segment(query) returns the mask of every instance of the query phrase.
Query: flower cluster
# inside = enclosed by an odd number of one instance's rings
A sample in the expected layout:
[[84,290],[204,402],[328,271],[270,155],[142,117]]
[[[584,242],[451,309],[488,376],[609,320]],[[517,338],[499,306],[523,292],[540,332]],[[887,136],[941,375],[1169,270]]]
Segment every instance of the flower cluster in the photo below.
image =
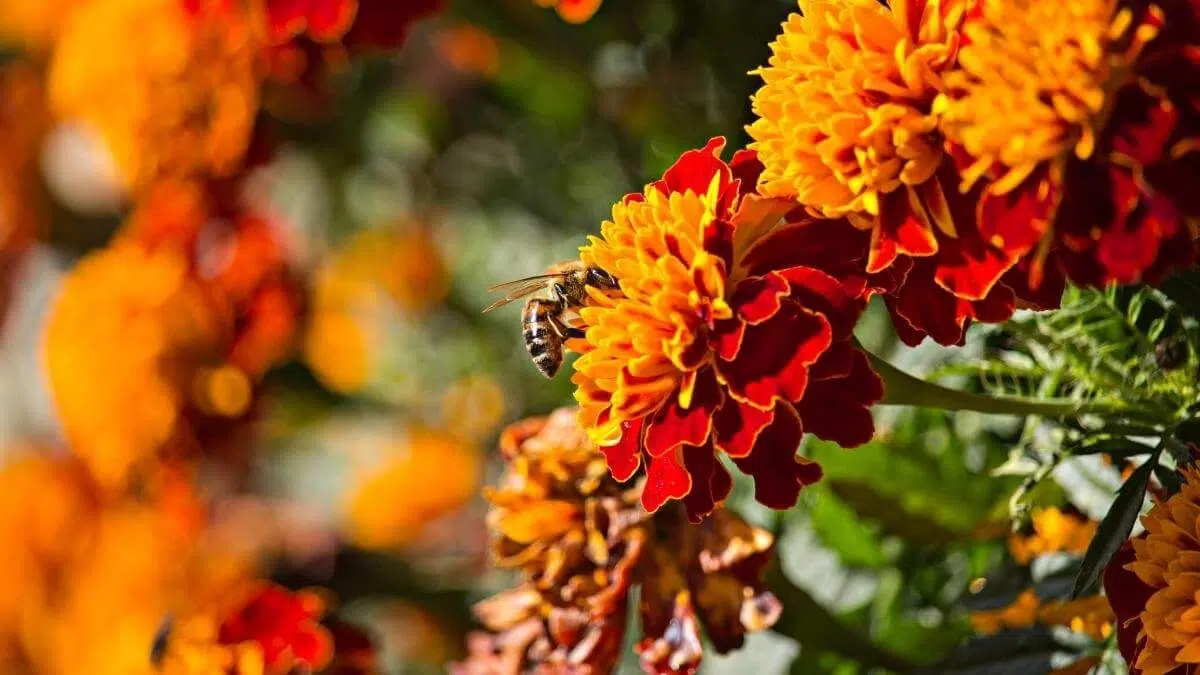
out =
[[746,633],[771,627],[781,611],[777,599],[762,589],[761,578],[774,546],[772,536],[721,509],[701,526],[687,527],[681,509],[668,509],[651,516],[637,505],[641,484],[625,488],[608,477],[603,456],[591,445],[571,410],[558,410],[548,418],[529,419],[511,426],[502,436],[502,450],[510,466],[499,487],[486,494],[492,504],[488,525],[495,535],[494,556],[499,566],[521,571],[524,583],[476,605],[476,615],[492,633],[478,633],[470,639],[470,657],[451,670],[462,675],[515,675],[538,672],[611,672],[618,660],[625,635],[631,589],[640,584],[640,613],[644,637],[636,643],[646,673],[692,673],[701,659],[700,625],[719,652],[740,647]]
[[869,233],[868,272],[892,269],[903,279],[887,297],[900,336],[913,345],[927,335],[943,344],[960,343],[970,319],[997,323],[1010,317],[1018,300],[1034,306],[1056,306],[1064,276],[1081,286],[1160,279],[1167,270],[1194,261],[1197,235],[1195,200],[1178,188],[1196,169],[1197,107],[1187,88],[1195,79],[1195,59],[1186,56],[1196,20],[1186,1],[1152,4],[1096,0],[1062,13],[1035,2],[905,0],[888,6],[869,0],[810,0],[785,23],[768,66],[757,71],[765,82],[752,101],[757,119],[747,128],[764,167],[757,189],[764,195],[794,199],[818,216],[844,219],[846,226]]

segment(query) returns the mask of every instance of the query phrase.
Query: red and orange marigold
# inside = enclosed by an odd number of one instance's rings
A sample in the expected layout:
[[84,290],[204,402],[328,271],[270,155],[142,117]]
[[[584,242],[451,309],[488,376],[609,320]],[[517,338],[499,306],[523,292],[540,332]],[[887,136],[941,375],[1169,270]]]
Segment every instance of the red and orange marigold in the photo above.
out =
[[1116,626],[1119,646],[1134,675],[1193,675],[1200,670],[1200,531],[1200,469],[1193,467],[1184,470],[1184,483],[1180,492],[1156,503],[1142,519],[1146,532],[1125,545],[1106,568],[1104,579],[1105,591],[1117,616]]
[[757,120],[747,128],[764,169],[757,186],[763,195],[797,200],[816,216],[847,219],[852,226],[870,234],[867,270],[872,274],[903,264],[904,282],[890,295],[888,303],[902,338],[913,344],[927,335],[944,344],[960,343],[969,320],[1003,321],[1013,314],[1013,292],[999,281],[1037,237],[1037,223],[1012,219],[983,226],[975,211],[975,195],[959,196],[957,171],[939,130],[934,104],[957,60],[969,0],[895,0],[890,8],[874,0],[801,0],[802,14],[791,14],[773,45],[770,63],[756,72],[765,82],[752,99]]
[[945,75],[946,92],[937,103],[943,131],[961,151],[963,190],[983,191],[979,211],[988,223],[1034,218],[1041,238],[1021,243],[1032,255],[1014,286],[1061,286],[1063,275],[1076,284],[1097,286],[1111,283],[1154,282],[1172,268],[1195,261],[1200,201],[1193,188],[1200,179],[1200,100],[1195,95],[1200,76],[1200,9],[1193,0],[1087,0],[1063,4],[1021,0],[983,0],[966,21],[958,71]]
[[740,470],[755,477],[757,500],[778,509],[794,505],[803,486],[821,478],[819,466],[795,454],[805,430],[848,447],[868,441],[874,432],[868,408],[882,397],[882,386],[850,334],[873,289],[864,273],[845,274],[847,255],[836,251],[842,240],[819,221],[783,218],[794,207],[791,202],[760,197],[751,191],[761,167],[750,152],[738,152],[730,165],[718,158],[725,140],[717,138],[702,149],[686,152],[660,179],[615,205],[612,217],[581,251],[582,262],[603,268],[619,282],[620,292],[605,293],[591,288],[590,305],[581,310],[587,338],[571,341],[571,348],[582,353],[575,365],[582,424],[593,441],[603,449],[614,477],[626,481],[644,464],[648,480],[641,502],[652,512],[671,499],[683,499],[691,518],[701,518],[730,493],[732,479],[716,455],[724,452]]

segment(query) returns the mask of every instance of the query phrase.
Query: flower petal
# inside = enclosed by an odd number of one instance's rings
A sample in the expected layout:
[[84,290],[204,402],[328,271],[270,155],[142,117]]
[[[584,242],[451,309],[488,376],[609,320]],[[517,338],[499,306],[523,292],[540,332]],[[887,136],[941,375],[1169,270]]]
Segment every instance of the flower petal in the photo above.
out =
[[723,395],[711,370],[707,370],[697,377],[689,406],[686,410],[677,401],[667,404],[652,416],[646,427],[644,447],[651,458],[662,456],[685,444],[700,446],[705,444],[712,429],[713,417],[722,400]]
[[681,451],[677,450],[655,458],[650,458],[648,462],[646,482],[642,492],[641,501],[646,511],[653,513],[663,506],[668,500],[685,498],[692,489],[692,478],[681,461]]
[[683,501],[689,520],[693,523],[700,523],[728,496],[732,488],[732,481],[728,472],[716,457],[713,445],[709,443],[702,446],[685,445],[682,449],[684,466],[693,479],[692,488]]
[[804,432],[801,419],[791,405],[781,403],[776,406],[773,421],[759,436],[754,448],[748,456],[733,461],[741,470],[755,479],[755,499],[770,508],[787,509],[795,505],[803,486],[819,481],[822,475],[820,465],[796,454]]
[[748,456],[753,449],[759,435],[774,419],[774,408],[764,410],[729,398],[718,411],[714,419],[715,446],[732,458],[742,458]]
[[617,481],[624,482],[633,476],[641,465],[641,454],[643,427],[643,417],[635,420],[622,422],[620,439],[614,444],[600,447],[612,475]]
[[872,370],[864,353],[860,350],[851,348],[851,370],[843,376],[822,379],[812,378],[804,398],[797,406],[797,410],[804,423],[805,430],[824,440],[835,442],[845,448],[852,448],[870,441],[874,434],[874,427],[870,407],[882,399],[884,391],[882,380]]
[[786,300],[777,314],[766,322],[747,327],[737,357],[731,361],[718,360],[717,368],[724,381],[728,383],[731,396],[765,409],[770,407],[776,399],[794,401],[802,398],[808,379],[807,370],[832,343],[832,330],[828,321],[822,316],[807,310],[791,300]]

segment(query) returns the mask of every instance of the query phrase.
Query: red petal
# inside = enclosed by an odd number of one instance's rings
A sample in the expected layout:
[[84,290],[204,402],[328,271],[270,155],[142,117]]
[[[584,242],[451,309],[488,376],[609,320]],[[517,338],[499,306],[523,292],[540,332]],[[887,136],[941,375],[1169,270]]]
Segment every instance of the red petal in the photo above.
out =
[[683,409],[674,401],[664,406],[652,416],[647,425],[644,448],[651,457],[655,458],[671,452],[683,444],[698,446],[704,445],[711,431],[713,416],[721,403],[723,395],[711,370],[706,370],[698,376],[689,409]]
[[1148,586],[1133,572],[1124,567],[1135,560],[1132,544],[1127,541],[1111,560],[1105,569],[1103,577],[1103,583],[1105,594],[1116,616],[1115,627],[1117,634],[1118,647],[1124,658],[1131,664],[1136,662],[1138,651],[1138,635],[1142,628],[1141,613],[1155,590]]
[[616,481],[623,482],[631,478],[638,469],[641,463],[642,432],[644,417],[633,421],[622,422],[622,434],[620,440],[614,445],[600,447],[612,475]]
[[692,490],[692,479],[680,459],[681,452],[677,450],[660,457],[652,458],[648,462],[646,483],[641,498],[642,504],[646,511],[653,513],[670,499],[682,499]]
[[314,0],[311,4],[307,22],[309,36],[317,42],[331,42],[340,39],[352,25],[358,8],[358,0]]
[[693,481],[692,489],[683,500],[689,519],[692,523],[699,523],[715,509],[717,504],[727,497],[732,487],[732,481],[728,472],[716,458],[712,444],[708,443],[701,447],[685,445],[682,450],[684,464]]
[[740,264],[747,276],[762,276],[771,272],[800,266],[819,269],[841,279],[864,274],[870,237],[870,233],[855,228],[844,219],[815,219],[804,213],[793,212],[787,216],[788,222],[772,231],[748,249]]
[[802,398],[808,379],[808,366],[815,362],[832,343],[832,329],[825,318],[806,309],[788,299],[776,315],[764,323],[747,327],[738,356],[732,361],[718,361],[717,366],[733,397],[765,409],[770,407],[776,399],[794,401]]
[[747,457],[734,460],[735,464],[745,473],[755,478],[755,499],[770,508],[787,509],[795,505],[803,486],[819,481],[822,473],[819,465],[796,454],[803,434],[802,424],[795,410],[788,404],[781,404],[776,407],[773,422],[760,434],[752,451]]
[[872,370],[864,353],[853,348],[850,372],[843,376],[811,381],[804,398],[796,407],[807,431],[825,440],[835,442],[846,448],[856,447],[870,441],[874,433],[873,421],[869,407],[882,399],[884,391],[881,379]]
[[1159,161],[1167,151],[1179,114],[1170,101],[1151,94],[1137,86],[1126,86],[1118,93],[1112,116],[1114,131],[1112,141],[1114,152],[1131,160],[1138,165],[1145,166]]
[[701,195],[707,192],[715,176],[720,175],[719,183],[723,186],[732,180],[732,173],[728,165],[718,157],[726,144],[725,137],[713,137],[702,149],[685,151],[672,166],[667,169],[660,184],[665,187],[666,192],[685,192],[689,190]]
[[912,191],[907,189],[894,191],[881,200],[881,211],[872,238],[871,259],[867,268],[869,272],[877,272],[887,266],[881,257],[891,248],[900,254],[916,257],[926,257],[936,254],[939,248],[937,236],[932,227],[922,222],[914,213],[913,209],[921,207]]
[[738,284],[731,297],[730,304],[736,308],[738,317],[748,324],[759,324],[775,315],[781,307],[781,299],[790,293],[790,286],[785,278],[776,273],[772,273],[765,276],[747,278]]
[[740,181],[740,190],[742,194],[754,193],[759,177],[765,168],[757,156],[756,151],[742,149],[735,152],[729,164],[734,179]]
[[835,278],[817,269],[809,267],[796,267],[784,270],[779,273],[786,280],[791,292],[791,297],[804,307],[821,314],[830,322],[834,340],[843,340],[849,337],[866,307],[867,299],[864,278],[847,282]]
[[718,411],[714,419],[714,427],[716,447],[733,458],[743,458],[750,454],[760,434],[774,418],[774,408],[763,410],[750,405],[741,403],[729,397]]

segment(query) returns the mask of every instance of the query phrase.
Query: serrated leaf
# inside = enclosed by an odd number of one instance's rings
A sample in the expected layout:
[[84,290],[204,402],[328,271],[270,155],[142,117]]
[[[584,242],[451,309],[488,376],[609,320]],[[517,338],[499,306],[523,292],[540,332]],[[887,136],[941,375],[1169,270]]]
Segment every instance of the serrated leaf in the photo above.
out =
[[1078,456],[1097,454],[1107,454],[1116,459],[1124,459],[1143,454],[1148,454],[1154,451],[1154,447],[1126,438],[1104,438],[1086,441],[1070,449],[1071,454]]
[[1138,467],[1118,491],[1117,496],[1108,512],[1098,526],[1097,532],[1086,552],[1072,590],[1072,599],[1091,593],[1097,589],[1102,572],[1115,553],[1130,535],[1142,508],[1150,477],[1158,461],[1157,451],[1148,461]]

